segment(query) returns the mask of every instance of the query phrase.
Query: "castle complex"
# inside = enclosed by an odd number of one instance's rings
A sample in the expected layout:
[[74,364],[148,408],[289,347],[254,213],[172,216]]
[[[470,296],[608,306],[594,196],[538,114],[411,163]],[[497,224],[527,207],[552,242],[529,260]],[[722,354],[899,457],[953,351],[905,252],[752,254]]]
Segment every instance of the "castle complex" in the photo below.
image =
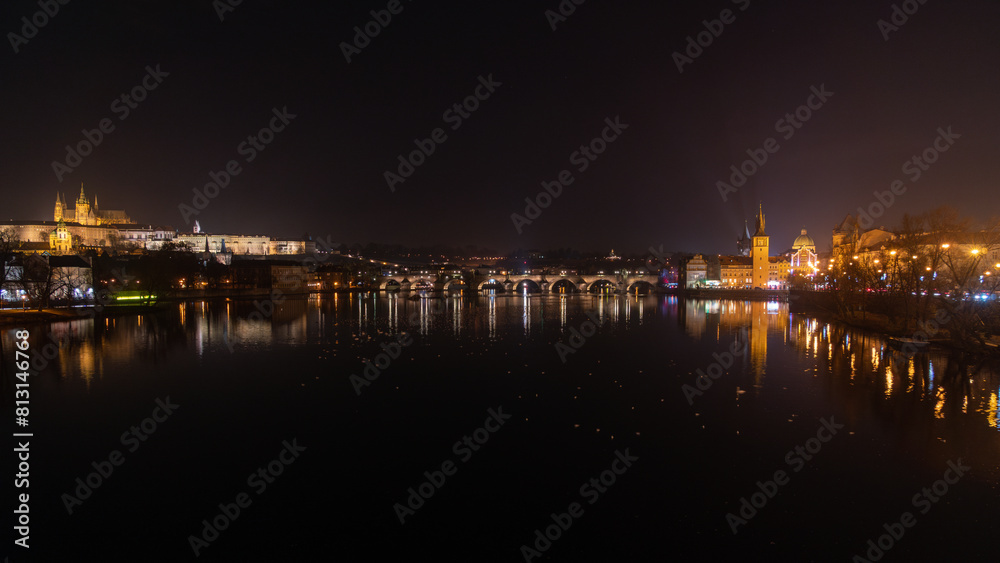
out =
[[96,195],[92,206],[85,195],[83,184],[81,182],[81,190],[73,210],[69,210],[65,203],[64,197],[57,193],[54,214],[54,221],[74,222],[85,226],[112,225],[125,225],[134,223],[123,210],[99,210]]
[[80,193],[72,209],[67,206],[64,196],[57,193],[52,221],[0,221],[0,228],[12,228],[17,239],[24,243],[23,249],[38,253],[61,254],[74,254],[85,248],[113,248],[117,251],[159,250],[165,243],[176,243],[194,252],[231,256],[235,255],[256,256],[305,254],[315,251],[315,242],[308,240],[276,240],[266,235],[218,234],[200,232],[180,233],[172,228],[136,224],[124,210],[105,210],[99,209],[96,194],[91,204],[82,184]]

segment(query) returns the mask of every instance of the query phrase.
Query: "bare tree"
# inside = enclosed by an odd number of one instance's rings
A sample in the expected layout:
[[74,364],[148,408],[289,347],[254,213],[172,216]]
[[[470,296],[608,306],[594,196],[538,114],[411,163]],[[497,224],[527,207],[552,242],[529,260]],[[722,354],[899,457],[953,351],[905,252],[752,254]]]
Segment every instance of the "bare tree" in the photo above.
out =
[[16,230],[11,227],[0,229],[0,288],[6,288],[9,282],[13,282],[13,267],[12,263],[17,249],[22,245]]
[[53,293],[61,287],[61,282],[46,256],[36,255],[31,255],[23,257],[23,269],[20,281],[21,288],[25,291],[28,297],[38,310],[49,307]]

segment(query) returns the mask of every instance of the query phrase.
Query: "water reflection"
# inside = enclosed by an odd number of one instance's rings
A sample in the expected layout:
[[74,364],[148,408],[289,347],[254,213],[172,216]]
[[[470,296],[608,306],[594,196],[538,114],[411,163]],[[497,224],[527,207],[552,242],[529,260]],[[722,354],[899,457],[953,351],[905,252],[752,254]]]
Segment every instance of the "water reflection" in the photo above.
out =
[[750,363],[755,385],[761,385],[767,370],[767,357],[769,334],[784,339],[789,327],[789,317],[786,304],[774,302],[722,300],[684,300],[682,306],[683,313],[679,318],[689,336],[700,340],[710,337],[717,341],[722,341],[725,334],[737,334],[737,338],[747,337],[750,356]]
[[[982,415],[988,427],[999,428],[998,399],[1000,389],[995,362],[981,362],[974,365],[962,354],[939,349],[908,355],[893,348],[886,337],[801,315],[790,315],[786,303],[713,300],[681,300],[677,313],[677,320],[691,338],[721,341],[744,328],[749,340],[750,368],[755,386],[763,386],[768,369],[769,346],[790,346],[813,365],[803,375],[813,378],[824,376],[845,380],[848,385],[862,387],[895,404],[900,401],[915,400],[931,411],[936,418],[945,418],[950,415],[974,413]],[[666,309],[671,310],[674,304],[668,301]]]
[[[843,386],[865,390],[882,401],[905,408],[925,409],[930,418],[946,418],[966,413],[985,421],[989,427],[1000,429],[998,381],[993,363],[972,364],[964,357],[941,350],[907,355],[895,349],[881,336],[789,312],[785,303],[757,301],[687,300],[672,296],[560,295],[490,295],[477,297],[389,294],[322,295],[307,299],[287,299],[277,303],[242,300],[221,300],[174,304],[154,314],[148,313],[62,322],[33,329],[34,348],[40,352],[47,343],[50,357],[38,357],[36,370],[61,380],[79,378],[87,387],[103,377],[109,366],[146,366],[182,349],[199,356],[288,347],[318,346],[324,358],[407,331],[420,334],[431,342],[495,342],[506,339],[557,340],[586,320],[586,312],[595,316],[606,331],[664,330],[667,326],[679,326],[684,338],[721,343],[735,339],[747,343],[747,372],[758,389],[787,384],[788,378],[829,378],[835,393]],[[788,374],[788,353],[798,358],[795,374]],[[3,331],[4,350],[10,350],[12,331]]]

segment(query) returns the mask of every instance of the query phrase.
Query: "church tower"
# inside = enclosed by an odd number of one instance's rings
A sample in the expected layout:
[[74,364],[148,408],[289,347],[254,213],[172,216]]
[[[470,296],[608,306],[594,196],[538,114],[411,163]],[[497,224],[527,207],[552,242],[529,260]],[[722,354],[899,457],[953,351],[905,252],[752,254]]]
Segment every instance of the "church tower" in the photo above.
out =
[[770,276],[769,245],[769,238],[765,232],[765,220],[761,204],[756,222],[756,230],[752,238],[753,287],[758,288],[767,289]]
[[81,191],[75,206],[76,221],[81,224],[88,225],[94,224],[90,219],[90,205],[85,196],[83,183],[81,183]]
[[54,216],[54,221],[56,222],[63,221],[64,217],[64,205],[62,201],[59,193],[57,191],[57,198],[55,203]]

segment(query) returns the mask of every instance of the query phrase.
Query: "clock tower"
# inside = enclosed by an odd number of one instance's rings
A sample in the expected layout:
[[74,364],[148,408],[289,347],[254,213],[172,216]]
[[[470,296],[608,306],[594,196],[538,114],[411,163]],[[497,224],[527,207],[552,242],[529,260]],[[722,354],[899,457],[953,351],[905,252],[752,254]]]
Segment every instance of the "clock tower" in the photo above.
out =
[[751,251],[753,270],[753,287],[758,288],[767,289],[770,276],[769,245],[769,238],[765,232],[765,220],[761,205],[756,220],[756,230],[752,237],[752,244]]

